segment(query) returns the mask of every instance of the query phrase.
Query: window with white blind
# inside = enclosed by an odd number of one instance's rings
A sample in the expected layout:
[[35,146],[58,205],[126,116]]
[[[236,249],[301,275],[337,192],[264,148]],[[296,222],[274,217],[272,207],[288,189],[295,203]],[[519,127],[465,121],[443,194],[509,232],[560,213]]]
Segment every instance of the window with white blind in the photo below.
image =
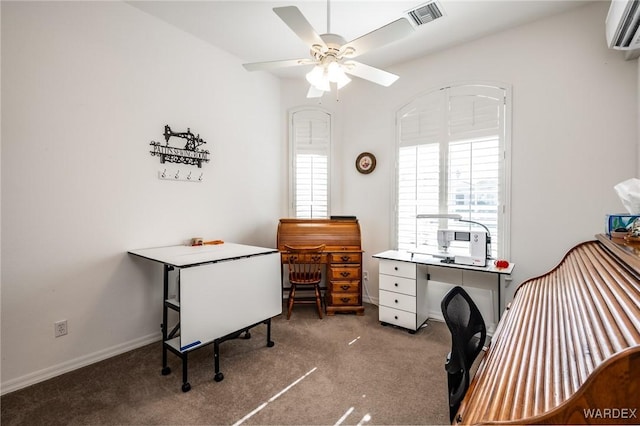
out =
[[290,113],[290,158],[291,162],[290,183],[290,194],[291,216],[298,218],[327,218],[329,214],[330,150],[331,142],[331,115],[326,111],[316,108],[295,110]]
[[437,229],[468,230],[476,225],[449,219],[416,219],[419,214],[443,215],[448,214],[459,214],[463,219],[481,223],[490,230],[492,257],[508,257],[507,229],[508,179],[507,132],[510,103],[510,95],[508,89],[486,85],[460,85],[448,87],[420,96],[402,108],[397,114],[398,148],[396,223],[397,248],[401,250],[437,251]]

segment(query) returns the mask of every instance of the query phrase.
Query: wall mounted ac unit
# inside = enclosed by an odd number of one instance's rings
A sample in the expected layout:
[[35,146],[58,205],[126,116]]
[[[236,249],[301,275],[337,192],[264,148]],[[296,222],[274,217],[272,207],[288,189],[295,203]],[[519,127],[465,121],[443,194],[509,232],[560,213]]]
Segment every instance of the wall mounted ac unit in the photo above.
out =
[[640,0],[612,0],[605,23],[607,44],[611,49],[628,50],[640,49]]

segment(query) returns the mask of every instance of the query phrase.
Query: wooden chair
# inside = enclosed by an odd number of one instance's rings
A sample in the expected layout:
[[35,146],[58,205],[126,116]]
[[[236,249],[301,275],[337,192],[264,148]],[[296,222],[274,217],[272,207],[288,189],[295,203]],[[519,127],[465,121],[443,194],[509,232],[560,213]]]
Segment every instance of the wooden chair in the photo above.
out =
[[[287,319],[290,319],[294,304],[316,304],[319,317],[322,319],[322,300],[320,288],[322,263],[321,264],[322,254],[326,245],[311,247],[292,247],[285,244],[287,264],[288,262],[290,289],[288,299],[288,304]],[[314,290],[314,297],[295,296],[298,289]]]

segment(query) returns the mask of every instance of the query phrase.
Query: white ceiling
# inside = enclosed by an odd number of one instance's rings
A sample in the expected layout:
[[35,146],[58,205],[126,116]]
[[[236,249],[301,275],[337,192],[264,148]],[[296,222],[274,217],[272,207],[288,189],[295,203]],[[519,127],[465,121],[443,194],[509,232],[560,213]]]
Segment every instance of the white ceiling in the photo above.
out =
[[[256,62],[309,57],[309,49],[285,23],[272,11],[272,7],[296,5],[319,34],[327,32],[327,2],[315,0],[279,1],[172,1],[140,0],[127,3],[193,35],[238,57],[244,62]],[[366,53],[358,57],[358,61],[381,68],[413,59],[450,46],[477,39],[492,33],[581,6],[595,0],[557,0],[553,1],[537,0],[509,0],[487,1],[437,0],[445,13],[444,17],[416,28],[415,32],[402,40]],[[428,0],[396,1],[330,0],[330,30],[350,41],[401,17],[406,16],[406,12],[424,3]],[[283,77],[298,77],[308,70],[308,65],[272,71],[276,75]]]

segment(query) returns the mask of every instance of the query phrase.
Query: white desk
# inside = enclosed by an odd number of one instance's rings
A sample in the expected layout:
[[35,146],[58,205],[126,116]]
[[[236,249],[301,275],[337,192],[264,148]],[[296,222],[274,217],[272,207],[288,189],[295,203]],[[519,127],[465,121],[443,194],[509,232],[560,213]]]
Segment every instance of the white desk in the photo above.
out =
[[[249,329],[260,324],[267,324],[267,347],[273,346],[270,336],[271,318],[282,312],[280,281],[280,258],[278,250],[274,249],[229,243],[217,245],[193,246],[172,246],[133,250],[129,253],[164,265],[163,320],[162,324],[163,342],[163,376],[172,372],[167,365],[167,349],[181,357],[183,369],[183,392],[191,390],[187,377],[188,352],[214,342],[215,380],[220,382],[224,377],[219,368],[219,344],[245,333],[245,339],[250,337]],[[177,269],[179,284],[179,297],[169,299],[169,272]],[[168,308],[179,312],[180,321],[170,333],[167,326]]]
[[[502,277],[510,275],[515,265],[511,263],[508,268],[496,268],[493,264],[483,267],[444,263],[438,258],[428,255],[393,250],[389,250],[372,256],[380,260],[379,274],[379,320],[383,325],[392,324],[405,328],[414,334],[430,316],[442,320],[440,302],[448,290],[458,285],[463,286],[478,306],[487,324],[488,331],[492,333],[501,315],[501,297]],[[497,294],[497,303],[494,293]]]

